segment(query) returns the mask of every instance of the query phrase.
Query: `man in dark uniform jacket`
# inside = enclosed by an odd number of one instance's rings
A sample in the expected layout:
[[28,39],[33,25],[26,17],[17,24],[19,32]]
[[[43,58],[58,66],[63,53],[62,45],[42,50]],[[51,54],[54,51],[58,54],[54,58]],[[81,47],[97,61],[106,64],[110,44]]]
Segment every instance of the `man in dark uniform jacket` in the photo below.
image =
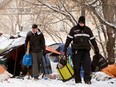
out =
[[33,24],[32,27],[31,31],[28,32],[26,38],[25,43],[26,49],[27,47],[28,40],[30,42],[30,46],[29,53],[33,54],[32,55],[32,62],[33,60],[32,67],[32,75],[35,79],[39,79],[38,78],[40,71],[40,66],[42,55],[45,55],[45,40],[43,35],[41,31],[36,27],[39,27],[35,24]]
[[78,19],[78,24],[71,29],[67,37],[64,48],[64,53],[66,53],[67,49],[67,48],[71,42],[72,48],[72,59],[74,67],[74,70],[75,76],[74,76],[76,84],[77,83],[81,83],[80,71],[81,65],[82,64],[84,71],[84,79],[85,83],[90,84],[91,84],[91,79],[90,72],[91,74],[91,69],[90,64],[91,66],[90,50],[91,44],[92,44],[95,50],[94,49],[95,54],[99,54],[99,50],[96,42],[92,32],[90,28],[85,25],[85,18],[84,16],[80,16],[79,21]]

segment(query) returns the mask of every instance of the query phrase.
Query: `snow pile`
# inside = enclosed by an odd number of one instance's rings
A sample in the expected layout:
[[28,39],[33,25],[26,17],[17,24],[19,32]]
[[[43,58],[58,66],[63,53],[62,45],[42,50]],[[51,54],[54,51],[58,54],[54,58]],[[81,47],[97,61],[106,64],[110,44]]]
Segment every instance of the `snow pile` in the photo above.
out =
[[13,76],[8,72],[6,70],[4,66],[2,65],[0,65],[0,82],[8,79],[11,77]]
[[12,74],[8,73],[10,72],[5,71],[4,73],[0,74],[0,82],[4,81],[10,78],[11,76],[12,78]]

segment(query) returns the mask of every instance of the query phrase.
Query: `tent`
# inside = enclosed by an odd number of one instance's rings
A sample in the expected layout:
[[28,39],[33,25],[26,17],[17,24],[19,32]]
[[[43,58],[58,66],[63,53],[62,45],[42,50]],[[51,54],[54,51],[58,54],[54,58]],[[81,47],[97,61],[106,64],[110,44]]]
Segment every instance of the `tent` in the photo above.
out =
[[21,70],[21,63],[23,56],[25,53],[24,44],[23,44],[16,46],[12,47],[7,50],[3,51],[0,55],[1,56],[3,57],[1,59],[5,60],[3,61],[2,61],[5,66],[7,67],[7,71],[12,74],[15,75],[19,75]]
[[[64,48],[64,43],[55,43],[48,46],[49,47],[59,52],[62,52]],[[67,55],[71,55],[72,54],[71,51],[71,47],[68,47],[67,50]],[[51,54],[52,56],[56,54],[53,54],[55,53]]]
[[0,74],[4,73],[5,71],[4,67],[0,65]]
[[[5,65],[7,67],[7,71],[15,76],[21,75],[20,74],[20,73],[22,69],[22,59],[25,53],[25,47],[24,45],[25,39],[26,38],[20,35],[16,36],[18,37],[13,37],[13,36],[11,37],[2,35],[4,36],[2,36],[1,34],[0,39],[0,49],[4,50],[2,51],[4,52],[0,52],[0,63]],[[46,46],[46,49],[47,53],[51,52],[56,54],[60,53],[55,50],[51,48]]]
[[[60,53],[63,51],[64,47],[64,43],[55,43],[48,46],[49,47],[59,52]],[[54,62],[58,62],[58,58],[59,54],[53,53],[51,53],[50,56],[51,56],[51,60]],[[68,47],[67,50],[67,55],[71,55],[72,54],[71,49],[71,47]]]
[[12,73],[11,75],[10,73],[6,71],[5,67],[2,65],[0,65],[0,82],[6,80],[11,77],[12,77]]

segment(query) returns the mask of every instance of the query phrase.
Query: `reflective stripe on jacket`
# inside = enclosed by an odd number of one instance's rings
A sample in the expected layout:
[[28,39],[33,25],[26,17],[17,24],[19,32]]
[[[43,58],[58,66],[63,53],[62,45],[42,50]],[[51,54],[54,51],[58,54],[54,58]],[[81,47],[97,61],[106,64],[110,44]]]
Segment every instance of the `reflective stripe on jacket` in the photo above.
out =
[[82,29],[79,25],[79,24],[76,26],[75,26],[72,28],[67,36],[66,43],[65,44],[64,51],[65,51],[71,42],[72,40],[72,49],[81,49],[90,50],[91,43],[93,45],[96,51],[99,50],[97,46],[97,44],[95,40],[95,38],[90,28],[86,26],[85,25]]

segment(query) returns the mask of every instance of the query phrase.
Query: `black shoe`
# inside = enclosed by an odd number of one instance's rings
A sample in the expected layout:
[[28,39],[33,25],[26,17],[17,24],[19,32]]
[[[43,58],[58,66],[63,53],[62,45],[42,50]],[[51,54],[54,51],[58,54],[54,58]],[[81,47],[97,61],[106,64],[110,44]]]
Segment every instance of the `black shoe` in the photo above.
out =
[[74,82],[78,84],[79,83],[83,83],[80,81],[76,81]]
[[91,81],[85,81],[86,84],[91,84]]
[[34,80],[39,80],[39,78],[38,77],[34,77]]

